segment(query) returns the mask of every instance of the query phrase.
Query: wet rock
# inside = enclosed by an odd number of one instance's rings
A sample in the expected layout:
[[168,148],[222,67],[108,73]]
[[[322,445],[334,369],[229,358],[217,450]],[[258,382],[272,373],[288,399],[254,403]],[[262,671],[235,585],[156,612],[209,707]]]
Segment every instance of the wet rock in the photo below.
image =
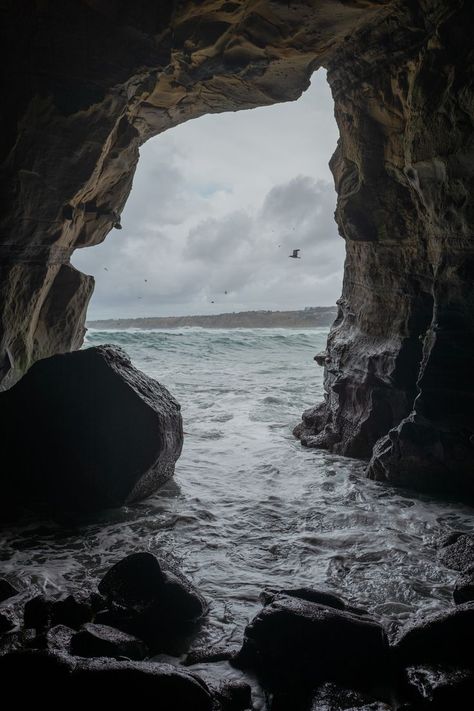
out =
[[265,605],[269,604],[279,596],[287,596],[312,602],[336,609],[340,610],[344,610],[353,614],[360,615],[368,615],[367,610],[347,605],[343,599],[327,591],[318,590],[308,587],[302,587],[291,589],[265,589],[259,596],[260,601]]
[[412,699],[404,708],[408,711],[446,711],[467,709],[471,705],[474,694],[474,673],[473,669],[439,666],[416,666],[407,668],[407,677]]
[[369,478],[387,483],[437,495],[462,497],[466,501],[474,501],[474,481],[469,475],[469,462],[472,458],[472,445],[463,431],[446,431],[437,427],[414,414],[402,420],[400,424],[374,445],[372,456],[366,472]]
[[319,687],[312,700],[309,711],[343,711],[347,710],[352,711],[357,709],[361,711],[389,711],[391,707],[382,702],[370,700],[366,695],[352,689],[347,689],[332,683],[326,683]]
[[4,579],[0,579],[0,603],[12,597],[20,593],[8,580]]
[[190,650],[182,662],[183,666],[190,666],[203,663],[212,663],[229,660],[238,652],[238,648],[226,646],[209,646],[205,647],[199,647]]
[[142,552],[129,555],[111,567],[99,583],[98,588],[101,594],[110,601],[122,606],[140,611],[156,599],[166,582],[165,575],[158,560],[153,554],[146,552]]
[[453,599],[456,604],[462,604],[468,602],[474,602],[474,566],[470,568],[457,579],[453,592]]
[[191,629],[194,623],[203,617],[207,611],[207,603],[187,578],[176,570],[164,569],[156,557],[149,553],[138,553],[128,556],[113,567],[104,577],[99,586],[100,592],[108,599],[109,611],[96,617],[102,622],[109,620],[111,624],[132,633],[145,640],[154,651],[168,651],[177,639]]
[[35,702],[41,701],[50,703],[52,690],[59,689],[73,693],[75,702],[87,703],[99,693],[110,702],[123,705],[124,698],[130,698],[131,693],[143,698],[150,694],[158,708],[197,711],[218,711],[217,700],[215,695],[200,677],[166,664],[126,661],[118,661],[110,659],[87,659],[49,652],[31,651],[9,653],[0,658],[0,674],[2,678],[27,679],[29,684],[22,686],[22,701]]
[[44,638],[45,644],[45,649],[52,652],[58,652],[68,654],[71,652],[71,641],[74,634],[75,630],[62,624],[57,624],[48,630]]
[[71,640],[70,648],[72,654],[84,657],[109,657],[113,658],[124,657],[134,660],[143,660],[148,654],[148,650],[145,644],[137,638],[108,626],[100,624],[86,623],[79,631],[74,634]]
[[0,608],[0,635],[11,630],[18,624],[18,620],[13,611],[7,608]]
[[304,600],[341,610],[345,609],[345,604],[343,600],[334,594],[324,591],[320,591],[307,587],[290,589],[266,589],[260,594],[259,598],[264,605],[267,605],[274,601],[277,597],[282,595]]
[[136,693],[141,695],[152,694],[157,706],[164,709],[188,709],[194,711],[215,711],[215,697],[203,680],[194,675],[166,664],[139,662],[119,662],[111,660],[99,659],[95,660],[80,660],[74,668],[72,676],[73,686],[83,693],[92,692],[107,693],[107,697],[122,701],[124,694]]
[[452,609],[426,617],[402,630],[399,638],[395,645],[395,650],[398,658],[404,666],[420,664],[443,664],[460,665],[469,667],[474,665],[474,646],[472,642],[474,634],[474,604],[461,604]]
[[252,709],[252,697],[250,685],[244,682],[235,680],[226,682],[220,685],[217,691],[217,697],[221,707],[222,711],[247,711]]
[[5,634],[0,637],[0,656],[30,648],[35,647],[37,642],[36,632],[30,628],[25,630],[19,630]]
[[44,595],[37,595],[26,602],[24,609],[24,626],[27,628],[33,628],[37,630],[41,630],[51,625],[51,615],[55,599]]
[[104,607],[105,603],[104,599],[99,595],[95,593],[81,592],[76,592],[54,602],[51,607],[51,625],[65,625],[77,630],[84,624],[93,620],[95,613]]
[[385,632],[378,623],[346,612],[289,596],[279,596],[261,610],[245,630],[243,646],[234,663],[238,666],[255,670],[270,690],[287,686],[309,688],[325,680],[359,684],[375,675],[382,675],[388,652],[388,644]]
[[[0,426],[7,442],[10,459],[16,463],[15,476],[5,481],[4,502],[18,501],[29,504],[44,502],[60,510],[68,509],[86,511],[128,503],[148,496],[173,475],[175,463],[181,452],[183,436],[180,406],[163,386],[136,369],[122,350],[111,346],[100,346],[39,361],[17,385],[2,395],[3,406],[0,410]],[[28,447],[23,446],[24,433],[28,430]]]
[[445,544],[441,549],[439,555],[440,561],[447,567],[458,571],[463,572],[474,566],[474,536],[466,534],[454,534],[447,539]]
[[69,657],[55,653],[33,649],[23,649],[5,654],[0,657],[0,676],[5,679],[24,679],[27,683],[22,684],[21,692],[22,700],[45,700],[51,701],[51,690],[58,684],[66,684],[69,680],[72,667]]

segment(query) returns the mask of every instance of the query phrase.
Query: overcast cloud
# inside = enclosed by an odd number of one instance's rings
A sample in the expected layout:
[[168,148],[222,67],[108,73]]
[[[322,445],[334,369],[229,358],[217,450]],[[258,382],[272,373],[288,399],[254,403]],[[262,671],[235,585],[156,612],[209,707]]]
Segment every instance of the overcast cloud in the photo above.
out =
[[[113,230],[102,245],[74,252],[74,266],[96,278],[96,288],[89,310],[89,318],[200,314],[252,309],[289,309],[334,304],[341,291],[344,245],[334,222],[335,196],[332,177],[327,164],[338,140],[332,102],[323,71],[313,76],[312,85],[299,101],[246,111],[208,116],[188,122],[152,139],[143,148],[132,192],[122,216],[122,231]],[[301,249],[301,260],[287,259],[294,247]]]

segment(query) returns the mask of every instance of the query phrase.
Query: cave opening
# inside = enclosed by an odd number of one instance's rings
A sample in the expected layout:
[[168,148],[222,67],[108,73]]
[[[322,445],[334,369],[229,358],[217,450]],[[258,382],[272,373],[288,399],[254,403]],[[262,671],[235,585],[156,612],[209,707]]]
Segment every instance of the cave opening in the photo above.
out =
[[[243,111],[204,116],[184,123],[152,139],[142,146],[133,187],[121,217],[121,231],[112,230],[101,245],[75,251],[71,260],[78,269],[95,277],[95,287],[88,312],[89,321],[98,321],[164,316],[189,316],[258,311],[291,311],[314,307],[334,307],[341,290],[344,242],[338,235],[334,215],[336,197],[328,165],[338,137],[332,100],[323,69],[313,75],[311,85],[298,101]],[[298,260],[287,258],[298,247]]]
[[[303,711],[316,708],[438,709],[463,707],[472,690],[474,427],[473,412],[473,177],[472,4],[466,0],[413,2],[352,0],[175,1],[69,0],[59,3],[22,1],[2,3],[2,44],[6,104],[0,134],[4,207],[1,214],[0,427],[4,439],[1,505],[11,521],[3,530],[0,668],[6,678],[28,677],[34,700],[60,686],[89,693],[102,683],[110,698],[149,687],[166,707],[226,710],[230,708]],[[320,370],[307,361],[308,342],[298,338],[289,349],[277,334],[265,341],[214,338],[212,383],[203,369],[207,360],[185,334],[168,340],[169,361],[152,341],[153,360],[134,358],[138,371],[121,351],[104,345],[80,350],[93,280],[70,264],[76,249],[99,244],[120,220],[131,186],[140,146],[150,137],[200,116],[295,100],[321,65],[326,68],[341,137],[331,162],[337,194],[336,219],[347,248],[337,320],[316,357]],[[154,361],[159,379],[193,390],[190,430],[195,443],[179,458],[180,477],[170,482],[183,440],[180,407],[168,391],[143,372]],[[78,519],[69,507],[80,500],[101,511]],[[146,464],[137,479],[131,432]],[[303,417],[294,440],[286,424],[304,409]],[[56,520],[37,518],[45,501],[55,509]],[[30,503],[38,508],[24,526],[22,512]],[[134,332],[120,344],[134,356]],[[97,447],[105,455],[106,477],[98,469]],[[107,476],[121,489],[112,501]],[[285,357],[291,350],[298,358],[289,369]]]

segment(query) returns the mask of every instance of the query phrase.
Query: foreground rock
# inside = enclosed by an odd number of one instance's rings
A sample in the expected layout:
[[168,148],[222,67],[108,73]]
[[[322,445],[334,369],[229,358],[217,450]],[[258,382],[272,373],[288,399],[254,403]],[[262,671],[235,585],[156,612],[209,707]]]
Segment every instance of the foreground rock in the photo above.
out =
[[183,437],[180,406],[164,387],[135,368],[122,350],[111,346],[100,346],[39,361],[15,387],[1,395],[0,424],[6,449],[3,456],[15,466],[10,475],[3,479],[3,504],[44,502],[60,509],[91,510],[120,505],[146,497],[173,476],[175,463],[181,452]]
[[423,666],[415,666],[407,668],[407,676],[410,702],[403,706],[403,711],[461,711],[470,707],[474,696],[474,672],[472,668],[433,666],[425,665]]
[[6,600],[19,594],[19,591],[8,581],[4,579],[0,579],[0,603]]
[[357,709],[361,711],[390,711],[391,707],[382,702],[371,699],[357,691],[340,687],[332,683],[324,683],[317,691],[313,697],[309,711],[353,711]]
[[474,536],[461,533],[454,533],[449,536],[442,547],[439,556],[442,563],[447,567],[460,572],[461,574],[456,581],[453,593],[453,599],[456,604],[462,604],[467,602],[474,601]]
[[463,573],[474,566],[474,536],[460,533],[456,533],[449,536],[442,547],[439,554],[440,560],[445,566]]
[[237,666],[254,669],[268,688],[275,690],[291,688],[301,690],[313,688],[319,682],[328,680],[359,685],[382,674],[388,655],[388,642],[385,632],[381,626],[368,618],[299,598],[282,594],[276,596],[269,602],[246,628],[243,646],[236,659]]
[[101,621],[137,635],[144,640],[156,651],[170,651],[179,637],[191,630],[194,624],[207,613],[207,603],[186,577],[177,570],[163,569],[156,557],[148,552],[131,554],[112,567],[99,584],[99,590],[107,600],[110,611],[99,617]]
[[84,657],[106,657],[115,658],[126,657],[132,660],[142,660],[148,656],[148,650],[145,644],[138,638],[105,625],[98,624],[86,623],[72,638],[70,644],[71,654]]
[[202,711],[217,711],[215,695],[201,678],[166,664],[125,661],[117,661],[106,659],[89,660],[57,654],[31,651],[27,652],[13,653],[0,657],[0,673],[3,678],[27,678],[29,683],[22,688],[22,700],[50,701],[52,689],[74,692],[74,701],[95,698],[97,693],[105,694],[108,702],[117,702],[121,705],[131,692],[142,695],[151,694],[158,708],[167,709]]
[[399,660],[403,666],[422,664],[460,665],[469,668],[474,668],[474,646],[472,642],[474,635],[474,604],[463,604],[449,610],[426,617],[420,621],[407,627],[402,633],[395,646],[395,650]]
[[474,501],[474,479],[471,475],[473,452],[473,445],[463,430],[459,431],[454,427],[437,428],[419,416],[414,414],[405,419],[375,444],[367,470],[367,476],[371,479],[438,495],[460,496],[469,501]]
[[474,565],[464,573],[457,579],[453,593],[453,599],[456,604],[462,604],[468,602],[474,602]]

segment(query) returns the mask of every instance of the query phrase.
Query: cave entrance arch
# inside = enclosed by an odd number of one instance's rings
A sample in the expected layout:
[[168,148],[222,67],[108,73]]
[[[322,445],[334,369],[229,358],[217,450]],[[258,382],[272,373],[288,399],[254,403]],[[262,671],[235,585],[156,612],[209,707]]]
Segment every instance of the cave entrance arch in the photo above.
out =
[[[128,326],[151,327],[153,317],[182,317],[255,311],[291,311],[310,306],[334,308],[341,290],[344,243],[338,234],[334,216],[336,196],[328,164],[338,138],[332,99],[323,69],[312,76],[311,85],[298,101],[251,110],[204,116],[174,128],[149,141],[140,150],[140,159],[130,197],[121,216],[120,230],[113,230],[100,246],[76,250],[71,261],[81,272],[94,275],[96,282],[87,320],[100,322],[95,327],[120,327],[127,324],[113,322],[125,318]],[[287,259],[299,247],[299,260]],[[317,310],[313,323],[319,324]],[[168,325],[183,325],[177,320]],[[167,321],[154,325],[166,327]]]
[[344,285],[338,318],[329,338],[326,356],[326,403],[303,418],[307,443],[369,458],[375,445],[375,458],[369,469],[372,476],[425,489],[453,490],[472,497],[473,387],[470,374],[473,352],[473,163],[471,156],[473,109],[470,73],[472,5],[466,1],[429,0],[421,5],[389,0],[360,0],[216,2],[124,3],[118,0],[56,3],[11,3],[4,9],[6,78],[4,91],[12,107],[3,117],[0,151],[5,202],[1,222],[1,301],[0,363],[15,363],[2,369],[4,388],[12,384],[36,359],[80,347],[92,281],[69,265],[74,248],[101,243],[125,205],[141,145],[151,136],[204,113],[255,107],[298,98],[316,67],[327,67],[341,138],[332,163],[338,195],[337,220],[347,248]]

